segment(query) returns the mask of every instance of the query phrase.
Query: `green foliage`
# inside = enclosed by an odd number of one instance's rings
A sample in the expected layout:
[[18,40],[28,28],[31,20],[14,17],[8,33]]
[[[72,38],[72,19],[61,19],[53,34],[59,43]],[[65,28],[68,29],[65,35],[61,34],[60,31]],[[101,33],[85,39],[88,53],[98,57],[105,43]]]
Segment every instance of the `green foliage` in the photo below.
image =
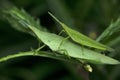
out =
[[110,36],[119,31],[120,31],[120,16],[116,21],[111,23],[107,29],[97,38],[97,41],[102,41],[102,40],[107,38],[110,37],[112,37]]
[[[0,80],[16,80],[20,79],[27,80],[46,80],[50,79],[55,80],[107,80],[119,80],[119,71],[120,73],[119,65],[115,66],[105,65],[96,65],[88,64],[87,62],[92,63],[106,64],[106,62],[110,64],[110,60],[114,61],[114,59],[109,57],[114,57],[114,58],[119,60],[120,55],[119,54],[120,51],[119,46],[120,42],[119,31],[119,0],[114,0],[116,1],[110,0],[111,1],[105,0],[106,1],[97,0],[99,1],[89,0],[75,0],[77,1],[71,0],[37,0],[31,1],[33,0],[28,0],[24,1],[16,0],[9,1],[3,0],[3,2],[1,1],[0,5],[0,12],[1,16],[0,19],[7,19],[8,21],[9,22],[0,20],[0,33],[1,31],[0,38],[1,38],[0,43],[0,51],[1,61],[6,61],[2,63],[0,63]],[[115,50],[114,51],[109,53],[105,57],[105,55],[100,54],[100,50],[99,50],[85,46],[81,46],[74,41],[70,40],[65,41],[64,37],[56,35],[55,33],[59,33],[61,29],[62,28],[57,25],[53,24],[53,22],[51,18],[47,13],[48,11],[52,12],[58,19],[64,23],[62,24],[66,24],[73,29],[76,29],[82,33],[92,38],[97,40],[99,43],[103,43],[106,46],[111,47]],[[58,42],[57,40],[63,39],[63,43],[57,43],[58,45],[46,41],[48,40],[52,41],[47,37],[51,37],[54,39],[53,37],[57,37],[57,38],[58,39],[53,41]],[[45,44],[47,44],[44,48],[39,51],[38,44],[38,42],[43,42]],[[93,71],[89,76],[89,73],[83,70],[82,67],[83,67],[87,70],[91,71],[92,70],[91,65],[92,65],[93,69]],[[25,9],[26,10],[15,8],[11,3],[15,4],[17,7],[21,8],[21,7]],[[42,32],[48,36],[44,37],[48,39],[46,40],[43,38],[44,36],[38,33],[42,33]],[[35,38],[34,38],[27,34],[21,33],[22,32],[28,33],[30,34],[35,37]],[[30,14],[36,18],[33,18],[25,12],[27,11]],[[31,46],[33,48],[38,48],[36,51],[36,49],[30,50]],[[65,50],[58,51],[60,48],[67,49]],[[53,33],[51,33],[47,32],[48,30]],[[96,38],[101,33],[100,37]],[[36,38],[39,39],[37,43]],[[55,48],[57,51],[53,52]],[[101,52],[105,54],[106,54],[106,50],[105,52]],[[11,26],[7,23],[10,22]],[[74,48],[73,45],[78,47]],[[27,56],[25,57],[20,57],[21,56]],[[113,20],[112,23],[111,22],[110,24],[111,20]],[[72,49],[74,49],[73,52],[72,51],[71,53]],[[57,46],[52,46],[52,45],[56,45]],[[39,35],[41,36],[43,37],[39,37]],[[81,52],[77,52],[77,50],[79,51]],[[65,54],[64,52],[66,52],[66,56]],[[98,59],[96,58],[100,58],[100,60]],[[111,25],[108,27],[106,26]],[[13,27],[14,29],[10,28]],[[62,46],[65,45],[66,47]],[[3,5],[5,6],[1,7]],[[77,49],[79,48],[80,50]],[[11,54],[14,53],[16,54]],[[90,55],[93,54],[95,55]],[[32,56],[34,57],[29,57]],[[41,57],[36,57],[39,56]],[[14,58],[16,59],[11,59]],[[83,58],[82,60],[80,59]]]
[[[22,10],[22,11],[18,10],[17,8],[15,8],[14,7],[9,10],[9,11],[5,11],[6,14],[10,14],[12,18],[13,17],[16,22],[16,23],[21,23],[23,25],[23,27],[27,28],[28,30],[31,29],[32,32],[35,33],[35,35],[37,36],[38,39],[43,42],[44,44],[47,45],[52,51],[58,52],[58,53],[65,54],[69,56],[77,59],[82,59],[82,60],[85,60],[89,62],[92,62],[92,63],[98,63],[98,64],[119,64],[119,62],[118,61],[103,55],[96,52],[88,49],[90,49],[84,48],[82,49],[82,47],[80,45],[79,46],[77,44],[75,44],[67,40],[64,43],[61,44],[61,42],[64,40],[64,38],[60,36],[53,34],[52,33],[44,32],[43,31],[39,30],[39,28],[36,27],[34,27],[35,25],[33,25],[31,24],[32,22],[31,23],[29,22],[31,20],[31,17],[30,18],[24,18],[26,15],[27,17],[30,15],[26,14],[26,12]],[[86,40],[86,36],[84,40],[82,38],[84,38],[84,36],[81,36],[81,33],[80,36],[81,38],[80,39],[82,39],[84,41],[86,41],[90,39],[88,37],[87,40]],[[79,33],[74,31],[74,34]],[[88,44],[86,42],[82,44]],[[95,44],[96,42],[91,44]],[[35,23],[33,22],[33,24]],[[65,29],[67,31],[67,29]],[[76,37],[76,35],[75,36]],[[28,20],[27,20],[28,19]],[[30,19],[30,20],[29,19]],[[37,24],[37,23],[36,23]],[[27,31],[26,31],[27,32]],[[73,35],[74,36],[74,35]],[[90,40],[91,40],[91,39]],[[94,41],[93,41],[94,42]],[[60,47],[59,47],[60,46]],[[92,54],[92,55],[91,55]]]
[[21,25],[22,24],[17,23],[16,20],[24,20],[28,23],[34,26],[39,29],[44,30],[46,29],[44,29],[40,26],[38,18],[36,21],[22,9],[21,10],[21,11],[17,9],[17,8],[12,6],[12,7],[7,8],[9,9],[3,10],[2,11],[2,12],[5,17],[12,26],[13,27],[18,30],[24,32],[31,33],[29,34],[33,35],[30,30],[26,27]]

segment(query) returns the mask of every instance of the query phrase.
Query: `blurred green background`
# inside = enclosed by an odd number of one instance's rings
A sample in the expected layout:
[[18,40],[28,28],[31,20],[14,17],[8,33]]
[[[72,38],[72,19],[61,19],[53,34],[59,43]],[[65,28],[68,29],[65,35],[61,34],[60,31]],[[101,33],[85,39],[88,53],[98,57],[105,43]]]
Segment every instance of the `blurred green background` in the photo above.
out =
[[[52,18],[48,15],[48,11],[52,12],[53,14],[66,24],[75,29],[92,38],[95,39],[109,26],[111,22],[116,20],[120,15],[120,0],[2,0],[4,1],[4,5],[8,6],[8,2],[18,7],[19,8],[23,8],[30,14],[36,18],[40,19],[40,24],[44,27],[51,32],[58,34],[61,30],[61,26],[55,26],[55,24]],[[93,73],[90,73],[84,70],[81,66],[77,65],[73,65],[70,63],[65,62],[43,57],[32,57],[28,56],[30,57],[22,57],[9,60],[5,62],[0,63],[0,80],[119,80],[120,78],[120,65],[113,66],[107,65],[92,65],[93,69]],[[18,53],[18,52],[27,51],[31,50],[31,48],[37,48],[38,46],[38,41],[33,37],[25,33],[23,33],[13,29],[7,21],[2,20],[2,17],[0,20],[0,57],[5,56],[9,54]],[[120,62],[120,53],[119,55],[120,48],[119,43],[120,45],[120,37],[114,45],[107,44],[113,47],[116,51],[114,53],[110,53],[109,56],[114,57],[114,58],[119,60]],[[120,32],[116,33],[120,35]]]

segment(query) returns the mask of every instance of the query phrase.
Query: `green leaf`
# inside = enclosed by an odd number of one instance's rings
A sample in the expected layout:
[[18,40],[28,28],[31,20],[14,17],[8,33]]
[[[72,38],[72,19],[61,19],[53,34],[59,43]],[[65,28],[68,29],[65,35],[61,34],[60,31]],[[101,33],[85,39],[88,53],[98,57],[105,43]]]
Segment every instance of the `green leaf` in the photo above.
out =
[[17,8],[13,6],[7,9],[4,9],[3,7],[2,12],[5,17],[5,19],[9,20],[8,21],[12,26],[14,28],[20,31],[32,34],[33,35],[29,29],[28,27],[23,26],[16,21],[18,21],[23,20],[32,25],[39,29],[46,31],[46,29],[40,26],[38,18],[35,22],[34,18],[27,14],[27,12],[22,9],[20,10]]
[[110,27],[107,27],[103,33],[98,37],[96,41],[104,41],[106,38],[111,37],[113,36],[110,36],[116,32],[120,31],[120,16],[116,21],[111,23],[109,26]]

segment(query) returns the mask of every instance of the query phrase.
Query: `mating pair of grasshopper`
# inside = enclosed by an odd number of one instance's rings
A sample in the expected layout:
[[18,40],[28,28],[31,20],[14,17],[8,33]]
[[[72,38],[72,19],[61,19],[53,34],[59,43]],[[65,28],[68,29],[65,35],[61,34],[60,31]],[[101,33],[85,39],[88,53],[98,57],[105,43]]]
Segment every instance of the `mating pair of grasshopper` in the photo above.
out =
[[[112,58],[105,56],[101,54],[98,54],[98,52],[85,48],[82,49],[84,49],[84,54],[82,54],[83,51],[80,49],[83,47],[79,46],[81,45],[89,47],[103,51],[113,51],[113,49],[107,46],[95,41],[80,33],[70,28],[66,25],[60,21],[54,16],[50,13],[49,14],[62,26],[64,30],[69,36],[69,38],[70,38],[77,43],[80,44],[80,45],[75,44],[63,37],[61,36],[59,36],[55,34],[43,31],[37,28],[35,24],[36,24],[38,23],[32,24],[33,20],[32,22],[30,22],[31,20],[30,16],[24,11],[20,11],[19,9],[15,8],[14,8],[8,11],[6,11],[6,15],[7,14],[11,15],[12,19],[15,19],[13,20],[17,23],[19,23],[23,26],[18,27],[24,29],[22,30],[29,29],[35,34],[33,35],[38,39],[44,43],[46,45],[53,51],[55,51],[61,54],[67,53],[67,55],[76,59],[80,61],[81,63],[81,60],[93,63],[104,64],[119,64],[120,62]],[[87,65],[87,68],[89,68],[89,71],[92,71],[89,65]],[[42,48],[45,46],[40,47]],[[16,25],[15,27],[17,27]],[[82,63],[84,63],[83,61]],[[29,18],[26,18],[27,17]]]

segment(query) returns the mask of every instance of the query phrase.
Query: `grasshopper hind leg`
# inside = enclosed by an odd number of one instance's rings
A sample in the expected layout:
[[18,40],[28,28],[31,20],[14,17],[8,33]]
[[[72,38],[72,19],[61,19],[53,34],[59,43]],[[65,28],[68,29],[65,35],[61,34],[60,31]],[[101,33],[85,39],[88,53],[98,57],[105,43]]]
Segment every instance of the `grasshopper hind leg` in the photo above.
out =
[[58,50],[59,50],[62,44],[69,38],[71,38],[69,36],[67,37],[61,41],[60,45],[58,46]]

